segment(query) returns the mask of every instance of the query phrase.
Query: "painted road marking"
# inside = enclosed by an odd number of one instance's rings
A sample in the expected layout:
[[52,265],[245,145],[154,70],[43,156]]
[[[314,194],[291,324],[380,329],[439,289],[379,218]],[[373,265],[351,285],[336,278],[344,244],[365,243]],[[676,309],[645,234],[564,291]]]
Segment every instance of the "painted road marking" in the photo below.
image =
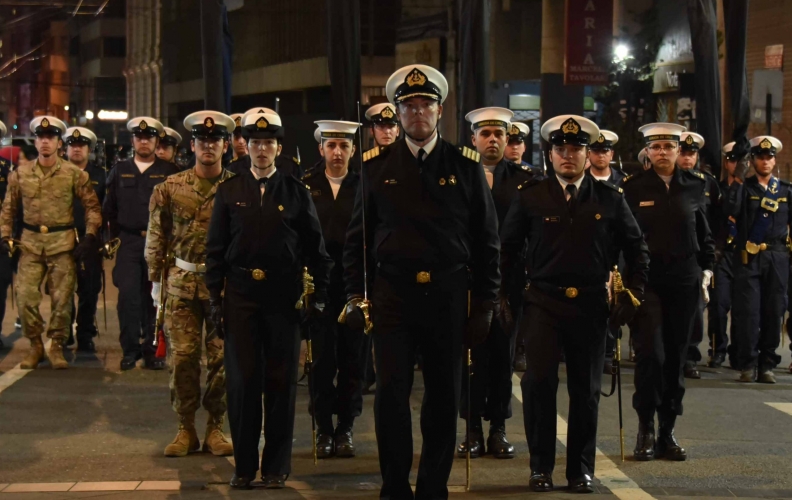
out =
[[[21,362],[14,367],[0,376],[0,394],[7,389],[34,370],[25,370],[21,369]],[[51,343],[51,339],[44,344],[45,352],[48,352]]]
[[792,403],[772,403],[766,402],[767,405],[787,414],[792,415]]
[[[618,498],[622,500],[647,500],[656,498],[643,490],[631,479],[622,471],[618,467],[615,463],[598,448],[596,449],[596,478]],[[567,423],[559,414],[557,417],[557,437],[560,442],[566,446],[567,434]],[[513,383],[512,392],[516,399],[522,403],[522,396],[519,377],[513,375],[512,379]]]

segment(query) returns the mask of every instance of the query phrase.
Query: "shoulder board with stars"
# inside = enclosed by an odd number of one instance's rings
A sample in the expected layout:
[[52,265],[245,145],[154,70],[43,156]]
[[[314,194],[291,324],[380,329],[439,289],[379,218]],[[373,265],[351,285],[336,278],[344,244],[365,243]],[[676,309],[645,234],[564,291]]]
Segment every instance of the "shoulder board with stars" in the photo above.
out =
[[598,181],[599,183],[616,191],[620,193],[623,193],[623,189],[608,181],[602,180],[603,181]]
[[686,170],[686,172],[687,172],[701,180],[706,180],[705,176],[701,172],[693,170]]
[[465,146],[464,146],[460,148],[460,153],[461,151],[462,155],[471,160],[475,161],[477,164],[480,160],[480,154],[476,151]]

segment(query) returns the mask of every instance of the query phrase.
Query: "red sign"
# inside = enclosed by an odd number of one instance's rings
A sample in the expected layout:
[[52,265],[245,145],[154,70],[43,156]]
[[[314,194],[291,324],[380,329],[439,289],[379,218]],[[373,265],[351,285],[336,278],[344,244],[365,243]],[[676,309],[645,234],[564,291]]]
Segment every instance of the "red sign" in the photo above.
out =
[[608,83],[609,68],[613,57],[613,0],[566,0],[565,45],[565,85],[604,85]]
[[783,50],[784,46],[782,45],[770,45],[765,47],[765,61],[764,65],[765,69],[782,69],[783,65]]

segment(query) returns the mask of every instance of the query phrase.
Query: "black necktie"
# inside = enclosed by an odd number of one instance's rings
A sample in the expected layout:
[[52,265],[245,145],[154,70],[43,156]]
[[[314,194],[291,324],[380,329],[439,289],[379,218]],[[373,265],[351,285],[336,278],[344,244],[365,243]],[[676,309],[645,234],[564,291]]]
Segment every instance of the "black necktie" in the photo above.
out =
[[418,150],[417,156],[418,164],[419,168],[423,166],[424,160],[424,156],[426,155],[426,151],[422,148]]
[[567,200],[568,206],[570,213],[574,215],[574,211],[576,203],[576,198],[578,191],[577,187],[573,184],[568,184],[565,189],[569,195],[569,199]]
[[269,179],[268,177],[262,177],[264,178],[259,178],[258,181],[260,185],[265,187]]

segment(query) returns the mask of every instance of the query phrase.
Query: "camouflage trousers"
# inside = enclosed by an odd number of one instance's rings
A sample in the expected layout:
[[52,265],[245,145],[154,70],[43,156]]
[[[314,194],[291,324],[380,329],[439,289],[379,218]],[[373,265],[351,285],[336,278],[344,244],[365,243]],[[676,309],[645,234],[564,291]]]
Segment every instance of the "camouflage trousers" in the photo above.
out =
[[[165,330],[168,342],[168,364],[170,375],[169,383],[172,407],[180,415],[193,415],[201,404],[201,370],[202,338],[206,348],[207,368],[206,388],[203,399],[203,406],[211,416],[222,417],[226,410],[225,371],[224,364],[224,342],[218,337],[210,316],[209,301],[196,299],[188,300],[167,293],[165,307]],[[202,330],[205,325],[206,334],[202,337]]]
[[23,335],[28,338],[38,338],[44,331],[45,325],[39,309],[42,298],[41,286],[46,277],[48,291],[51,298],[51,313],[47,331],[48,338],[67,340],[68,330],[71,323],[72,302],[76,287],[76,267],[71,251],[60,252],[54,255],[37,255],[23,250],[18,265],[16,293]]

